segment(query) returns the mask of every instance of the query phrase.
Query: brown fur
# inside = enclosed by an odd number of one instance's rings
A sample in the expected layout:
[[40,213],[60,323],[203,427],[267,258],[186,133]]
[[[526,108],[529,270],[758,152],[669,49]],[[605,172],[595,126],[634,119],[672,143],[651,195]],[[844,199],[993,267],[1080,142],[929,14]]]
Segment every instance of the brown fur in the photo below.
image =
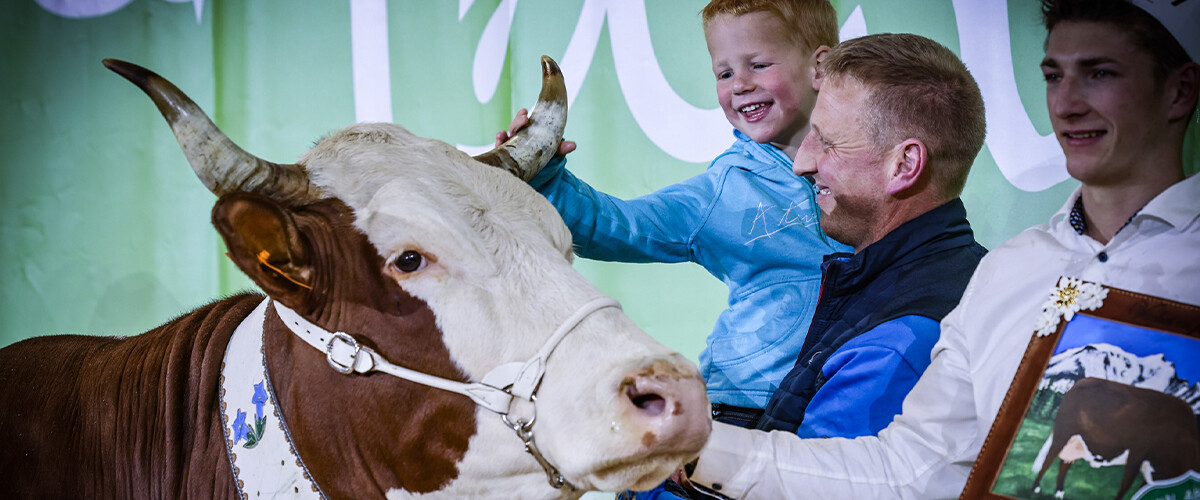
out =
[[0,470],[5,498],[186,498],[191,495],[204,498],[231,498],[235,493],[218,416],[217,381],[223,352],[234,329],[262,298],[248,293],[209,304],[141,335],[122,339],[68,335],[34,338],[0,349],[0,385],[4,406],[0,413]]
[[[141,335],[122,339],[69,335],[34,338],[0,349],[0,444],[0,498],[233,498],[236,493],[221,430],[217,394],[220,365],[232,331],[263,298],[258,294],[244,294],[209,304]],[[268,366],[281,411],[303,460],[324,492],[334,498],[382,497],[389,488],[431,492],[452,480],[475,427],[474,405],[466,398],[380,374],[345,376],[330,369],[321,353],[292,335],[273,312],[268,313],[265,332]],[[291,211],[257,195],[237,193],[223,197],[214,210],[214,220],[240,267],[274,297],[330,331],[346,331],[397,364],[447,378],[465,379],[451,360],[429,308],[382,275],[383,260],[352,223],[351,210],[335,199]],[[285,241],[253,241],[291,247],[275,251],[294,259],[274,266],[303,276],[310,288],[281,285],[279,274],[243,255],[253,251],[241,231],[271,219],[292,231]],[[225,218],[233,211],[246,217]]]

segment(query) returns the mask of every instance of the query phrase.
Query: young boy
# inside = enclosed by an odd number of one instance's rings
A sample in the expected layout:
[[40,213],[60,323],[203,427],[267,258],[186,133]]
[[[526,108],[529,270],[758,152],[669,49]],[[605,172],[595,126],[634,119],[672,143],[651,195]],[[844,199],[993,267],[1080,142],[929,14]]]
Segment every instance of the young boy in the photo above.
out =
[[[715,420],[753,427],[769,397],[794,364],[808,330],[818,293],[823,255],[850,249],[821,233],[812,182],[792,174],[792,158],[809,130],[809,116],[815,101],[814,77],[817,63],[837,40],[837,15],[827,0],[714,0],[701,11],[721,108],[734,128],[735,143],[713,161],[704,173],[636,199],[623,200],[598,192],[566,170],[560,156],[529,182],[555,205],[572,233],[577,254],[589,259],[628,262],[696,262],[729,286],[729,307],[722,312],[700,356],[700,370],[704,374]],[[526,121],[522,109],[509,130],[519,129]],[[507,140],[507,132],[499,132],[498,141]],[[560,152],[573,149],[569,143]]]

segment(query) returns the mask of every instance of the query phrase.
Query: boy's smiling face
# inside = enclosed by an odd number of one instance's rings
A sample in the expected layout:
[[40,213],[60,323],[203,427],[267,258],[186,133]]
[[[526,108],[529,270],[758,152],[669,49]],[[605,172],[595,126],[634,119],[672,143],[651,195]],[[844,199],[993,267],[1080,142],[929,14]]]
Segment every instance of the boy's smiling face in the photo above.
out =
[[712,19],[706,31],[706,38],[713,66],[719,103],[729,121],[733,126],[759,143],[770,143],[780,148],[790,157],[794,156],[808,131],[808,120],[817,95],[813,87],[814,54],[806,53],[789,38],[787,27],[775,16],[766,12],[754,12],[738,16],[720,15]]

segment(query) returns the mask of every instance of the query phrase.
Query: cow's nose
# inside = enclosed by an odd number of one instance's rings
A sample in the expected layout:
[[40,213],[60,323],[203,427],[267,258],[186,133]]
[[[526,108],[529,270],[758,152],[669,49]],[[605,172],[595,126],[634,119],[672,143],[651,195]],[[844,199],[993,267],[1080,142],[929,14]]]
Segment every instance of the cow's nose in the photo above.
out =
[[706,441],[710,428],[709,404],[702,379],[696,371],[687,364],[668,359],[655,359],[630,372],[623,380],[619,400],[626,406],[628,423],[637,434],[642,446],[660,451],[664,448],[681,451],[697,450]]
[[[636,409],[645,416],[651,418],[661,416],[669,401],[662,394],[667,388],[658,378],[640,376],[632,379],[625,387],[625,395]],[[680,411],[676,409],[672,411]]]

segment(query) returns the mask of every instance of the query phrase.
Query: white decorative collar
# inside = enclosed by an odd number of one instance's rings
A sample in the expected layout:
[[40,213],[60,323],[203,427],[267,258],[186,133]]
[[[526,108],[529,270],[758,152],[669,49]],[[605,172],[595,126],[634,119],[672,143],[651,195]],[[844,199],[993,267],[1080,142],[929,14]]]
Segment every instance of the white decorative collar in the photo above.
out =
[[289,432],[276,404],[277,400],[267,372],[263,339],[265,313],[270,301],[269,297],[259,304],[235,330],[227,347],[221,367],[220,388],[220,409],[226,448],[240,498],[267,498],[326,499],[297,454]]

